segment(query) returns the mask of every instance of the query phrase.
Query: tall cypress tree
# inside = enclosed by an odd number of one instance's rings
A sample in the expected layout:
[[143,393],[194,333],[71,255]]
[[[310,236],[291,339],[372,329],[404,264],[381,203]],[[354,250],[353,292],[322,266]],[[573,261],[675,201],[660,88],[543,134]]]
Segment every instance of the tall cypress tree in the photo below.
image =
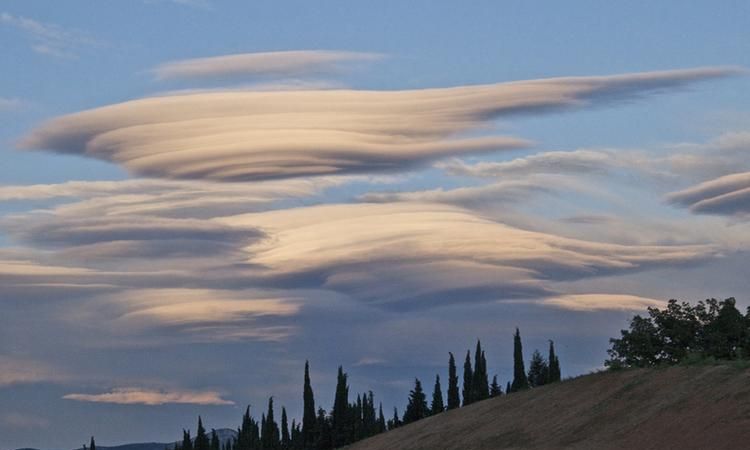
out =
[[430,413],[431,415],[442,413],[445,409],[443,399],[442,392],[439,375],[436,375],[436,378],[432,398],[432,402],[430,408]]
[[447,410],[454,409],[460,407],[460,403],[457,372],[455,361],[453,354],[449,352],[449,372],[447,398]]
[[472,394],[471,398],[472,402],[483,400],[489,397],[489,387],[485,353],[482,349],[480,341],[478,339],[476,349],[474,370],[472,382]]
[[549,378],[548,382],[556,382],[561,380],[561,374],[559,360],[555,353],[554,347],[554,343],[551,339],[549,342],[549,353],[548,357],[549,371]]
[[303,409],[302,432],[303,449],[307,450],[311,450],[315,447],[317,439],[316,436],[316,425],[317,421],[316,414],[314,396],[311,384],[309,372],[309,364],[306,360],[305,367],[304,378],[303,401],[304,402]]
[[281,424],[281,448],[284,450],[290,450],[291,439],[289,430],[287,414],[285,408],[286,407],[282,407]]
[[90,440],[89,450],[96,450],[96,446],[95,441],[93,435]]
[[415,387],[410,393],[409,401],[403,416],[403,423],[406,424],[411,423],[424,418],[428,416],[428,408],[426,398],[420,380],[415,378]]
[[523,356],[522,345],[519,329],[517,327],[514,336],[514,374],[513,381],[511,385],[511,392],[518,392],[516,391],[527,389],[529,386],[528,380],[526,374]]
[[377,431],[378,433],[382,433],[386,431],[386,421],[383,413],[382,402],[381,402],[379,406],[379,411],[377,427]]
[[343,373],[343,368],[339,366],[337,379],[337,383],[333,408],[332,413],[332,425],[333,443],[335,447],[340,447],[347,444],[349,440],[351,425],[348,397],[348,393],[347,374]]
[[209,450],[209,441],[207,436],[206,431],[203,425],[201,417],[199,415],[198,421],[198,425],[196,433],[194,444],[194,450]]
[[465,406],[473,402],[473,389],[472,385],[473,377],[473,373],[471,363],[470,351],[467,350],[464,366],[463,383],[463,405]]
[[494,374],[492,383],[490,387],[490,397],[493,398],[502,395],[502,390],[497,380],[497,375],[495,375]]
[[327,416],[325,410],[319,407],[316,419],[317,421],[317,428],[318,432],[317,436],[316,449],[321,450],[326,450],[334,448],[332,432],[331,426],[331,422]]
[[183,441],[181,446],[181,450],[193,450],[193,445],[189,430],[183,430]]
[[278,425],[275,421],[274,416],[273,401],[273,397],[269,397],[268,410],[266,415],[262,418],[261,435],[261,442],[263,450],[275,450],[279,448],[280,435]]

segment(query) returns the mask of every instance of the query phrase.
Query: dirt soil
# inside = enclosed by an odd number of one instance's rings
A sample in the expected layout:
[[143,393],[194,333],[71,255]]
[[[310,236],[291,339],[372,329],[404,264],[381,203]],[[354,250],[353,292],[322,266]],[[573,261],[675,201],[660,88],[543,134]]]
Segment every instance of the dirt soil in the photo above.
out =
[[679,449],[750,449],[750,370],[720,365],[633,370],[592,374],[527,391],[484,401],[437,415],[354,444],[349,450],[442,449],[479,450],[484,449]]

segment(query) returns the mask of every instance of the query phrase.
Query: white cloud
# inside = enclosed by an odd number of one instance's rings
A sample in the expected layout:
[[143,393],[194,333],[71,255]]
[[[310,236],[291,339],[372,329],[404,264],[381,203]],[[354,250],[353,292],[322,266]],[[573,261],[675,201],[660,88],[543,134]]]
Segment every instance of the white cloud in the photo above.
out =
[[669,194],[666,199],[674,204],[687,207],[694,213],[705,214],[712,214],[742,217],[750,216],[750,171],[728,175],[704,182],[689,188]]

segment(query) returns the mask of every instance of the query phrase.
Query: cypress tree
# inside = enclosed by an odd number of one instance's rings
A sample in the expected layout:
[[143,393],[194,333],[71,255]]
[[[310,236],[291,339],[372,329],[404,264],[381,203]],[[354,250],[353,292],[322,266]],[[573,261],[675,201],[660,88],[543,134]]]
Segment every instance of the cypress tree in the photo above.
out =
[[261,435],[261,445],[264,450],[273,450],[278,449],[280,440],[278,424],[274,420],[273,397],[269,397],[268,410],[266,415],[262,416]]
[[470,351],[467,350],[464,366],[463,385],[463,405],[465,406],[473,402],[473,389],[472,385],[473,377],[473,373],[471,365]]
[[529,385],[532,387],[537,387],[545,384],[549,376],[549,371],[547,363],[544,360],[541,354],[538,350],[535,350],[532,355],[529,367],[528,378]]
[[306,360],[305,366],[303,398],[304,405],[303,409],[302,434],[303,448],[306,450],[310,450],[314,448],[317,440],[316,435],[316,417],[315,404],[313,392],[311,385],[309,371],[309,364]]
[[394,413],[393,417],[388,423],[388,429],[391,430],[397,428],[401,425],[401,420],[400,422],[398,412],[396,407],[394,407]]
[[530,386],[527,379],[524,362],[522,348],[522,344],[519,330],[517,327],[514,336],[514,375],[510,393],[511,392],[515,392],[526,389]]
[[204,426],[203,426],[201,417],[199,415],[198,424],[194,445],[194,450],[209,450],[209,441]]
[[420,380],[415,378],[415,387],[410,393],[409,401],[403,416],[403,424],[411,423],[422,419],[428,415],[428,408],[425,394],[424,394]]
[[472,381],[472,390],[471,401],[474,402],[483,400],[489,397],[489,389],[488,376],[486,370],[486,361],[483,349],[482,350],[480,341],[478,339],[476,348],[474,370]]
[[193,450],[193,446],[192,441],[189,430],[183,430],[183,441],[181,446],[181,450]]
[[381,402],[379,406],[379,413],[377,427],[377,431],[378,433],[382,433],[386,431],[386,421],[383,413],[382,402]]
[[447,410],[454,409],[460,407],[460,403],[457,372],[455,361],[453,354],[449,352],[449,382],[448,386],[447,399]]
[[96,446],[95,441],[93,435],[90,440],[89,450],[96,450]]
[[331,422],[327,416],[325,410],[319,407],[317,415],[317,430],[318,430],[316,446],[317,450],[326,450],[334,448],[331,424]]
[[560,369],[559,360],[555,353],[554,346],[554,341],[550,340],[548,360],[549,368],[549,375],[548,382],[556,382],[561,380],[561,374]]
[[210,450],[220,450],[220,441],[218,437],[217,433],[215,429],[212,429],[211,435],[210,446]]
[[436,377],[430,410],[431,415],[442,413],[445,409],[443,399],[442,392],[439,375],[436,375]]
[[512,392],[511,389],[511,385],[509,380],[506,384],[506,394],[508,394]]
[[290,450],[291,439],[288,424],[288,420],[286,411],[284,406],[282,408],[281,423],[281,448],[284,450]]
[[347,374],[343,373],[343,368],[339,365],[334,404],[332,412],[332,425],[333,443],[334,447],[340,447],[348,443],[351,426],[348,396]]
[[502,391],[500,386],[497,381],[497,375],[495,375],[494,374],[492,383],[490,387],[490,397],[493,398],[502,395]]

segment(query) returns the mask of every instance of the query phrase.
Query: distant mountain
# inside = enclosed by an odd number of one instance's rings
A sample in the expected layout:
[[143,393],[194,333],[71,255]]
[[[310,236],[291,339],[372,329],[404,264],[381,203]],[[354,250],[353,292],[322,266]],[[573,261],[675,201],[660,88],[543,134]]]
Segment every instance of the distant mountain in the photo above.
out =
[[[126,444],[115,446],[105,446],[97,445],[97,450],[158,450],[173,449],[176,443],[175,441],[170,443],[140,443]],[[215,430],[221,442],[222,446],[227,442],[236,438],[238,433],[233,429],[224,428]],[[26,448],[17,450],[37,450],[39,449]],[[81,450],[81,446],[77,448],[71,450]]]

